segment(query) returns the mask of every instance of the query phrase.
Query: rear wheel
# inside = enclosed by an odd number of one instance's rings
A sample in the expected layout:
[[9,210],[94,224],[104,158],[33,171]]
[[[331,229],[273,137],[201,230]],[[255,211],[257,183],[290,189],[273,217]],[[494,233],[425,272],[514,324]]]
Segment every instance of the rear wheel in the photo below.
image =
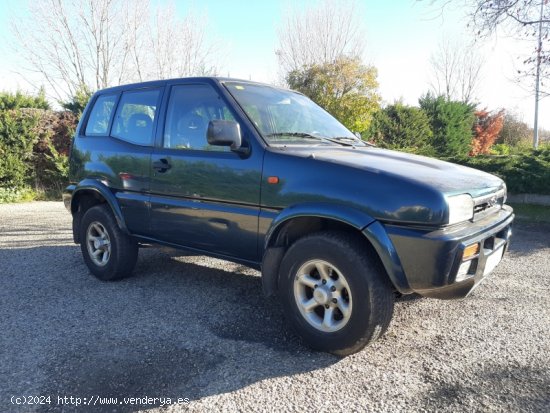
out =
[[323,232],[307,236],[295,242],[286,253],[281,264],[279,290],[285,313],[293,328],[311,348],[344,356],[357,352],[369,343],[384,334],[392,318],[394,302],[393,289],[384,270],[375,255],[359,237],[341,232]]
[[115,280],[130,276],[137,260],[138,246],[136,242],[130,237],[121,231],[109,207],[105,205],[99,205],[91,208],[85,212],[80,224],[80,232],[81,249],[85,262],[92,273],[98,278],[102,280]]

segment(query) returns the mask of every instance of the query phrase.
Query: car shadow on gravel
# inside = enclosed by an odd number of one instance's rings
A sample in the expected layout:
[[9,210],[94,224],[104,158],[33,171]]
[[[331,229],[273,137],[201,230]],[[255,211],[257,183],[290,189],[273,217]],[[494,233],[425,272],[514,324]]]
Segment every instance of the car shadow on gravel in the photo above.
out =
[[[56,402],[58,397],[73,396],[88,399],[117,397],[117,406],[109,406],[108,411],[131,412],[162,405],[160,400],[144,405],[120,404],[124,397],[156,397],[185,398],[190,401],[213,395],[230,392],[269,378],[299,374],[330,366],[340,359],[334,356],[310,351],[287,328],[280,308],[274,300],[267,299],[262,295],[260,278],[251,270],[234,264],[215,262],[219,266],[227,266],[228,270],[184,261],[194,258],[182,256],[172,258],[162,250],[148,249],[141,251],[134,277],[116,282],[101,282],[91,276],[82,262],[77,246],[43,247],[3,251],[2,255],[20,258],[31,255],[40,262],[40,268],[56,269],[38,274],[38,269],[28,269],[24,263],[17,271],[31,275],[19,278],[11,293],[23,294],[19,300],[26,300],[25,291],[40,289],[49,293],[33,297],[32,309],[22,320],[17,319],[18,314],[10,314],[11,320],[5,327],[23,337],[17,344],[29,351],[26,382],[40,383],[39,395],[51,395]],[[81,411],[83,406],[37,405],[38,411]],[[22,393],[26,383],[11,382],[10,391]],[[26,335],[22,328],[39,330],[40,337]],[[88,409],[104,411],[107,406],[84,406]],[[18,348],[10,348],[7,356],[19,354]]]
[[418,294],[414,293],[410,294],[406,294],[404,295],[399,293],[395,293],[395,302],[398,303],[413,303],[424,299],[424,297]]

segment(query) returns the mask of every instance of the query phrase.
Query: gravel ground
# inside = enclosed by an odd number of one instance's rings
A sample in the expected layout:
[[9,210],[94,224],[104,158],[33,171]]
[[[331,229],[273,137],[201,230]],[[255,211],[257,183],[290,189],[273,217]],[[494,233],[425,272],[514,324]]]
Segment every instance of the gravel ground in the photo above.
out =
[[[275,302],[262,298],[259,273],[238,265],[205,257],[187,256],[175,250],[150,248],[141,250],[134,278],[112,283],[100,282],[90,275],[70,234],[70,216],[60,203],[37,202],[0,207],[0,411],[80,411],[92,408],[58,403],[58,396],[87,398],[117,396],[117,405],[97,407],[93,411],[381,411],[420,411],[471,412],[550,411],[550,370],[547,363],[550,352],[550,227],[517,224],[511,250],[493,275],[465,301],[445,301],[401,298],[396,304],[394,319],[386,336],[360,353],[343,359],[307,350],[287,329]],[[120,405],[122,397],[186,397],[188,402],[163,407],[158,400],[146,405]],[[18,406],[10,403],[11,396],[51,396],[51,404]]]

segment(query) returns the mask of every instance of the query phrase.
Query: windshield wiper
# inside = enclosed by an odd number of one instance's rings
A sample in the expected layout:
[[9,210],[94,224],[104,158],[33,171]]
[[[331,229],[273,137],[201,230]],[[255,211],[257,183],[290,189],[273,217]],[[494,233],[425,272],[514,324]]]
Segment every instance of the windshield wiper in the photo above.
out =
[[340,136],[337,137],[333,137],[331,138],[336,140],[343,141],[347,141],[354,142],[367,146],[373,146],[371,147],[377,146],[373,144],[356,137]]
[[313,139],[322,141],[326,141],[338,144],[342,146],[354,146],[353,144],[334,138],[327,137],[314,135],[308,133],[300,132],[281,132],[277,133],[273,133],[265,135],[267,137],[271,137],[286,136],[303,138],[308,139]]

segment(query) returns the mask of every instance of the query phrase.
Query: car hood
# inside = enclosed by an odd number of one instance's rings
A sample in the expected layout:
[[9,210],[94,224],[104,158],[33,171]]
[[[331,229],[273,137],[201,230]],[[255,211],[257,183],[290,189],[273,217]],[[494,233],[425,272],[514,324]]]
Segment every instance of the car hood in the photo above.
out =
[[286,146],[285,152],[299,156],[310,157],[320,161],[335,163],[367,171],[372,173],[390,175],[426,186],[431,187],[447,195],[452,195],[462,193],[468,193],[474,197],[493,192],[503,187],[504,183],[501,179],[493,175],[474,169],[432,158],[395,151],[371,147],[292,147]]

